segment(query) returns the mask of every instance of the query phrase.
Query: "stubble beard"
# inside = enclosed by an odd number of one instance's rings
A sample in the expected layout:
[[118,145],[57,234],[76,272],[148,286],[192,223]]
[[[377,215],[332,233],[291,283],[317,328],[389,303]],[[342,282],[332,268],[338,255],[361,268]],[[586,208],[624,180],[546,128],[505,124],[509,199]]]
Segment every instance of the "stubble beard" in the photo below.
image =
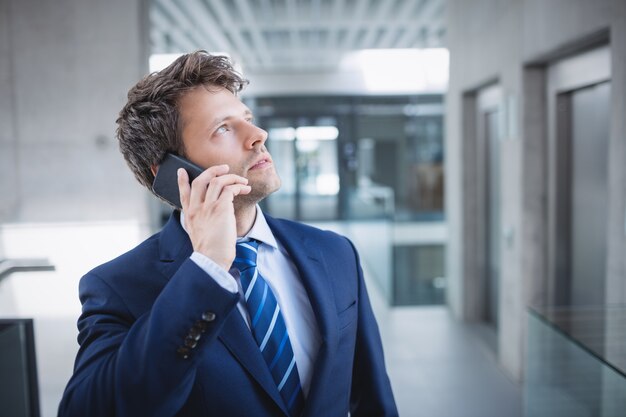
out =
[[266,178],[258,180],[249,180],[248,185],[251,185],[251,193],[239,195],[234,197],[233,204],[236,212],[244,210],[254,206],[271,194],[278,190],[281,185],[281,181],[273,167],[272,166],[273,173]]

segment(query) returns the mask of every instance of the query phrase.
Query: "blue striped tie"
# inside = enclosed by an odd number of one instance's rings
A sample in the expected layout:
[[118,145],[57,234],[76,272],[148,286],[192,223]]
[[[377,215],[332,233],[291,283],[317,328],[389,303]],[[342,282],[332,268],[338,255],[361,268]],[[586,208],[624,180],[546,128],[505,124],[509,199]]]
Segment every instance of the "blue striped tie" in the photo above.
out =
[[240,277],[251,322],[251,330],[291,416],[299,416],[303,410],[304,400],[296,363],[286,326],[276,299],[271,289],[265,280],[258,272],[256,266],[257,253],[259,242],[254,240],[239,242],[236,247],[236,257],[232,265],[240,271]]

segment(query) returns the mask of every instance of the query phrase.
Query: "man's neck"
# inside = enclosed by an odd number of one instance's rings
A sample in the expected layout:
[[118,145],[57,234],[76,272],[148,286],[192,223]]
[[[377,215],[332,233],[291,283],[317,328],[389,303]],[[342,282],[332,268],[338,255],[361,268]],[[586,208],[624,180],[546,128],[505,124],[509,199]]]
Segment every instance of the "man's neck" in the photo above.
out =
[[242,237],[246,235],[251,229],[256,219],[256,205],[250,205],[252,206],[240,207],[236,208],[235,213],[236,222],[237,228],[237,236]]

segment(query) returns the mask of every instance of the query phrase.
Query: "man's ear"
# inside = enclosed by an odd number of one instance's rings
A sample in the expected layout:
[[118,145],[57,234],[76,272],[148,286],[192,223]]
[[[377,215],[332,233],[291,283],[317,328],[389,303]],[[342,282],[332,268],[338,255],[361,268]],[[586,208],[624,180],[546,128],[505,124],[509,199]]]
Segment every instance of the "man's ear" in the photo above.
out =
[[152,164],[150,168],[153,175],[153,176],[157,176],[156,175],[158,171],[159,166],[155,164]]

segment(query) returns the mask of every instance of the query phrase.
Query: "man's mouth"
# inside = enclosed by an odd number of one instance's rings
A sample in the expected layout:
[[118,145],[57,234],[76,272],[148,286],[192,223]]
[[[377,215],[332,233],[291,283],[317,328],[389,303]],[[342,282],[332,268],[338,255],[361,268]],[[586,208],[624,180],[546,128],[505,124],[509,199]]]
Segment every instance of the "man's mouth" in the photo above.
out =
[[268,157],[263,157],[254,163],[249,169],[249,170],[262,169],[272,165],[272,160]]

